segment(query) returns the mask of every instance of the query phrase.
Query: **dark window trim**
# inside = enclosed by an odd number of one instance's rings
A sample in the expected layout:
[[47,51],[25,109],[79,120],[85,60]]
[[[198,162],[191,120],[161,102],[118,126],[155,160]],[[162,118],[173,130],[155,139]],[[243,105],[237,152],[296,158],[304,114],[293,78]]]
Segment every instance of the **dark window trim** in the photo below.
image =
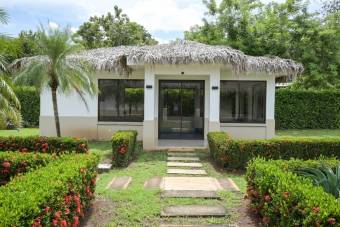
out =
[[[259,80],[222,80],[219,82],[221,83],[224,82],[232,82],[237,83],[238,91],[240,90],[240,83],[245,82],[258,82],[263,83],[265,88],[264,101],[265,110],[264,111],[264,120],[262,121],[246,120],[248,121],[236,120],[232,120],[228,121],[224,120],[221,120],[221,98],[220,100],[220,123],[231,123],[250,124],[266,124],[266,120],[267,104],[267,81]],[[220,86],[220,97],[221,97],[222,87],[220,83]],[[237,112],[240,112],[240,105],[238,105],[239,111]],[[254,102],[251,104],[254,105]],[[252,98],[254,98],[253,96]]]
[[[100,122],[143,122],[144,120],[144,112],[142,119],[140,118],[122,117],[117,117],[113,116],[111,117],[104,117],[100,116],[100,100],[99,95],[98,93],[97,104],[97,121]],[[146,89],[144,88],[145,84],[145,80],[143,79],[98,79],[97,83],[98,85],[98,90],[100,81],[121,80],[142,81],[143,81],[143,89]],[[144,106],[143,109],[144,111]]]

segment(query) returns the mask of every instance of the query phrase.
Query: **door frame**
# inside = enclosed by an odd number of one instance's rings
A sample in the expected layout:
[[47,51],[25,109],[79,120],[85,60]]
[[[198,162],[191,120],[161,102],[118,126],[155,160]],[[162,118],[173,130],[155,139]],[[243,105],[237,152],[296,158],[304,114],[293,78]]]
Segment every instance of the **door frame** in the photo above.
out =
[[[158,139],[162,139],[164,138],[160,138],[160,118],[161,110],[160,112],[161,107],[160,103],[161,85],[162,82],[177,82],[181,83],[186,82],[200,82],[204,85],[203,86],[201,89],[203,90],[203,108],[203,114],[202,119],[203,117],[202,126],[203,131],[202,134],[202,138],[182,139],[184,140],[204,140],[205,130],[205,104],[206,106],[205,99],[205,88],[206,84],[204,83],[207,81],[203,80],[191,80],[185,79],[181,80],[177,79],[159,79],[158,82],[158,124],[158,131],[157,136],[158,134]],[[181,116],[181,128],[182,126],[182,117],[184,116]],[[180,140],[181,140],[181,138],[175,138]]]

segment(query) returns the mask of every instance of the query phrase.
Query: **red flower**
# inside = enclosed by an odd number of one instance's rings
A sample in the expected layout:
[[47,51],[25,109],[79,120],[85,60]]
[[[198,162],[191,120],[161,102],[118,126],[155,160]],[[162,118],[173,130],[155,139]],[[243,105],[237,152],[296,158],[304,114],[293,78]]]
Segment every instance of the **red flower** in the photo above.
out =
[[59,211],[55,213],[55,217],[56,219],[60,219],[62,213],[63,212]]
[[44,211],[46,212],[44,213],[48,213],[50,211],[50,207],[45,207]]
[[271,200],[271,198],[269,194],[265,194],[264,199],[266,202],[270,202]]
[[58,224],[58,220],[57,219],[53,219],[52,222],[53,226],[57,226]]
[[270,217],[266,216],[265,216],[262,218],[262,222],[267,225],[270,221]]
[[118,149],[118,153],[123,154],[125,154],[127,150],[127,147],[124,145],[120,146]]
[[61,227],[67,227],[67,221],[66,220],[62,220],[60,224]]
[[73,222],[72,227],[77,227],[79,224],[79,217],[78,216],[74,216],[73,218]]
[[71,197],[66,195],[65,195],[64,199],[66,204],[69,204],[71,200]]
[[96,179],[94,178],[91,179],[91,184],[94,185],[96,185]]
[[86,194],[90,194],[91,193],[90,188],[89,186],[86,186],[85,190]]
[[334,218],[330,218],[329,217],[328,222],[330,225],[335,225],[336,223],[336,219]]
[[36,219],[33,224],[32,227],[40,227],[41,226],[40,219]]
[[315,214],[319,212],[320,210],[320,208],[318,207],[313,207],[312,210],[313,213]]
[[67,208],[66,207],[65,212],[66,215],[70,214],[70,212],[69,208]]
[[10,162],[6,161],[2,163],[2,166],[7,169],[8,167],[9,169],[11,165]]

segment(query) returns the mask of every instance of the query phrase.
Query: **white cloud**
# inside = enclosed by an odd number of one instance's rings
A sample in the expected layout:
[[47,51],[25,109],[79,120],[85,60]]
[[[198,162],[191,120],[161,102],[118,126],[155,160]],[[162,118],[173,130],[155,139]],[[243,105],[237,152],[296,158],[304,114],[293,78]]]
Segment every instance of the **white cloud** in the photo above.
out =
[[58,29],[59,27],[59,25],[57,23],[53,22],[49,22],[48,25],[49,28],[52,29]]

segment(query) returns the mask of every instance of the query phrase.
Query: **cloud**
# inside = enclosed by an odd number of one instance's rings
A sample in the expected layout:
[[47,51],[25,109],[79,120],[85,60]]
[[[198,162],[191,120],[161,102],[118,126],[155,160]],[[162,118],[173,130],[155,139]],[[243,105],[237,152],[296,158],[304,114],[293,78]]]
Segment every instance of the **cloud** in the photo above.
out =
[[52,29],[58,29],[59,27],[59,25],[57,23],[53,22],[49,22],[48,25],[49,28]]

